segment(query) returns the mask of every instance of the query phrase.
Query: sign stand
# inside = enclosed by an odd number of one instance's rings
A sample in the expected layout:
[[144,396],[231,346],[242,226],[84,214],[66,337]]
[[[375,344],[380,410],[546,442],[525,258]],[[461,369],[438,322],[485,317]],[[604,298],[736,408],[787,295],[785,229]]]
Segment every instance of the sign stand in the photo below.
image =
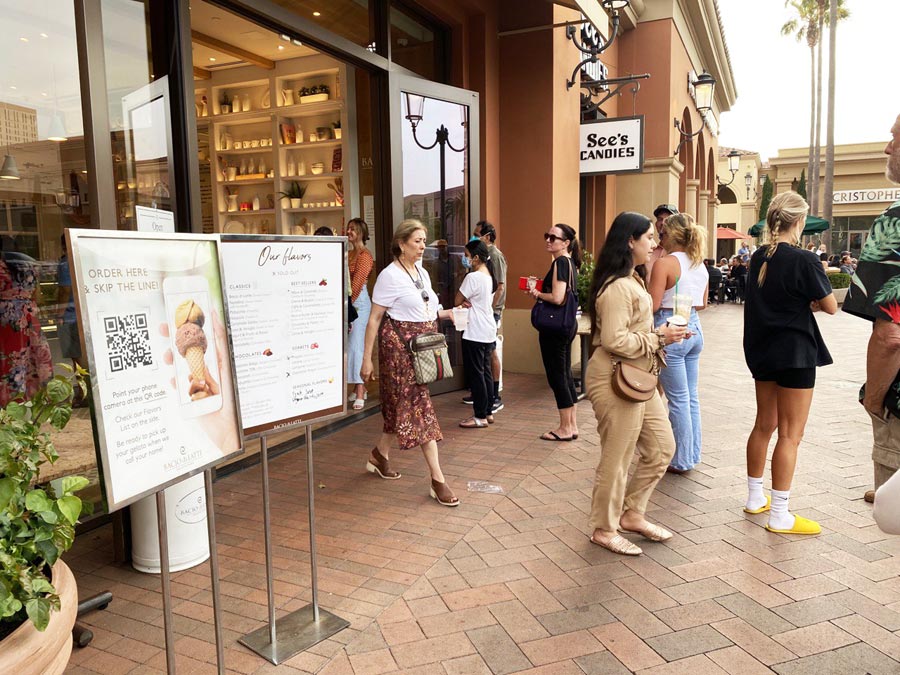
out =
[[[314,500],[315,488],[312,447],[312,425],[305,425],[305,440],[307,455],[308,495],[312,603],[275,621],[270,523],[269,512],[268,450],[265,436],[261,436],[261,461],[262,465],[266,563],[269,611],[269,625],[247,634],[238,641],[275,665],[282,663],[295,655],[328,638],[351,625],[348,621],[318,607],[318,599]],[[277,640],[276,632],[281,635],[281,641]]]
[[[168,549],[168,536],[165,501],[165,490],[159,490],[156,494],[160,557],[160,572],[163,606],[167,672],[171,675],[176,673],[172,609],[171,608],[171,590]],[[224,647],[221,628],[221,610],[216,542],[214,509],[212,487],[212,470],[207,468],[204,472],[210,555],[210,568],[214,622],[214,630],[216,643],[217,671],[219,675],[223,675],[225,671],[224,660]]]

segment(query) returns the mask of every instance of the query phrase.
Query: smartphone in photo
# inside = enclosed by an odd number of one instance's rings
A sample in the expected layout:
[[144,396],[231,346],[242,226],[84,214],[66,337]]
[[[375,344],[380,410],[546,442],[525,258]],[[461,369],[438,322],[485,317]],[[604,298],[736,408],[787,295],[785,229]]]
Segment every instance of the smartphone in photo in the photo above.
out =
[[194,417],[217,411],[222,407],[221,382],[211,310],[209,287],[207,280],[201,276],[166,277],[163,282],[163,290],[166,315],[175,369],[175,385],[180,409],[184,417]]

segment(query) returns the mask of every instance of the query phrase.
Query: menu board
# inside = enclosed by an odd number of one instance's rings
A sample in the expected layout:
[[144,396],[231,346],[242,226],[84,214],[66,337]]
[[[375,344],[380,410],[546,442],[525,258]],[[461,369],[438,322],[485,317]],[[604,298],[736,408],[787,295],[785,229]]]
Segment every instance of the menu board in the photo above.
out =
[[231,351],[225,327],[227,323],[221,288],[217,239],[200,235],[157,235],[140,233],[68,230],[77,309],[83,330],[91,380],[99,460],[110,512],[241,452],[241,426],[234,394]]
[[220,249],[244,433],[248,437],[309,422],[345,412],[345,344],[347,333],[346,239],[342,237],[256,236],[222,235]]

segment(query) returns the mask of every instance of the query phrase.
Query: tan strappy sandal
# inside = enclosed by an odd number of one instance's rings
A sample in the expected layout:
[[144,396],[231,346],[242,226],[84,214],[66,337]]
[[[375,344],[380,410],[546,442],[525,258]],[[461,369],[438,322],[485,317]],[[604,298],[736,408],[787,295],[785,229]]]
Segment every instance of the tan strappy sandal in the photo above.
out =
[[626,533],[639,534],[651,541],[656,542],[666,542],[674,536],[671,532],[653,523],[647,522],[643,529],[639,530],[631,530],[620,526],[619,531]]
[[391,470],[388,458],[384,457],[379,451],[376,446],[372,451],[372,455],[367,462],[366,466],[366,470],[371,473],[375,473],[384,479],[391,480],[400,479],[401,473]]
[[616,534],[606,542],[602,542],[595,539],[591,535],[590,539],[591,543],[606,549],[612,552],[620,555],[637,556],[642,554],[642,550],[637,546],[620,535]]

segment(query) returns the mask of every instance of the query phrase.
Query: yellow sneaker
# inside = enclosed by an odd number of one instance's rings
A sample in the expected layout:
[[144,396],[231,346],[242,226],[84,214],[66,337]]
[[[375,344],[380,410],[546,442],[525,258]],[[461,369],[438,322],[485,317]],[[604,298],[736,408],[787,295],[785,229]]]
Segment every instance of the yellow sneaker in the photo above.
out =
[[766,528],[769,532],[785,534],[814,535],[821,533],[821,526],[815,521],[795,515],[795,521],[793,527],[789,529],[777,529],[771,528],[767,523]]
[[768,495],[766,495],[766,501],[765,505],[756,509],[749,509],[745,507],[743,509],[744,512],[750,514],[759,514],[770,510],[771,506],[771,497]]

